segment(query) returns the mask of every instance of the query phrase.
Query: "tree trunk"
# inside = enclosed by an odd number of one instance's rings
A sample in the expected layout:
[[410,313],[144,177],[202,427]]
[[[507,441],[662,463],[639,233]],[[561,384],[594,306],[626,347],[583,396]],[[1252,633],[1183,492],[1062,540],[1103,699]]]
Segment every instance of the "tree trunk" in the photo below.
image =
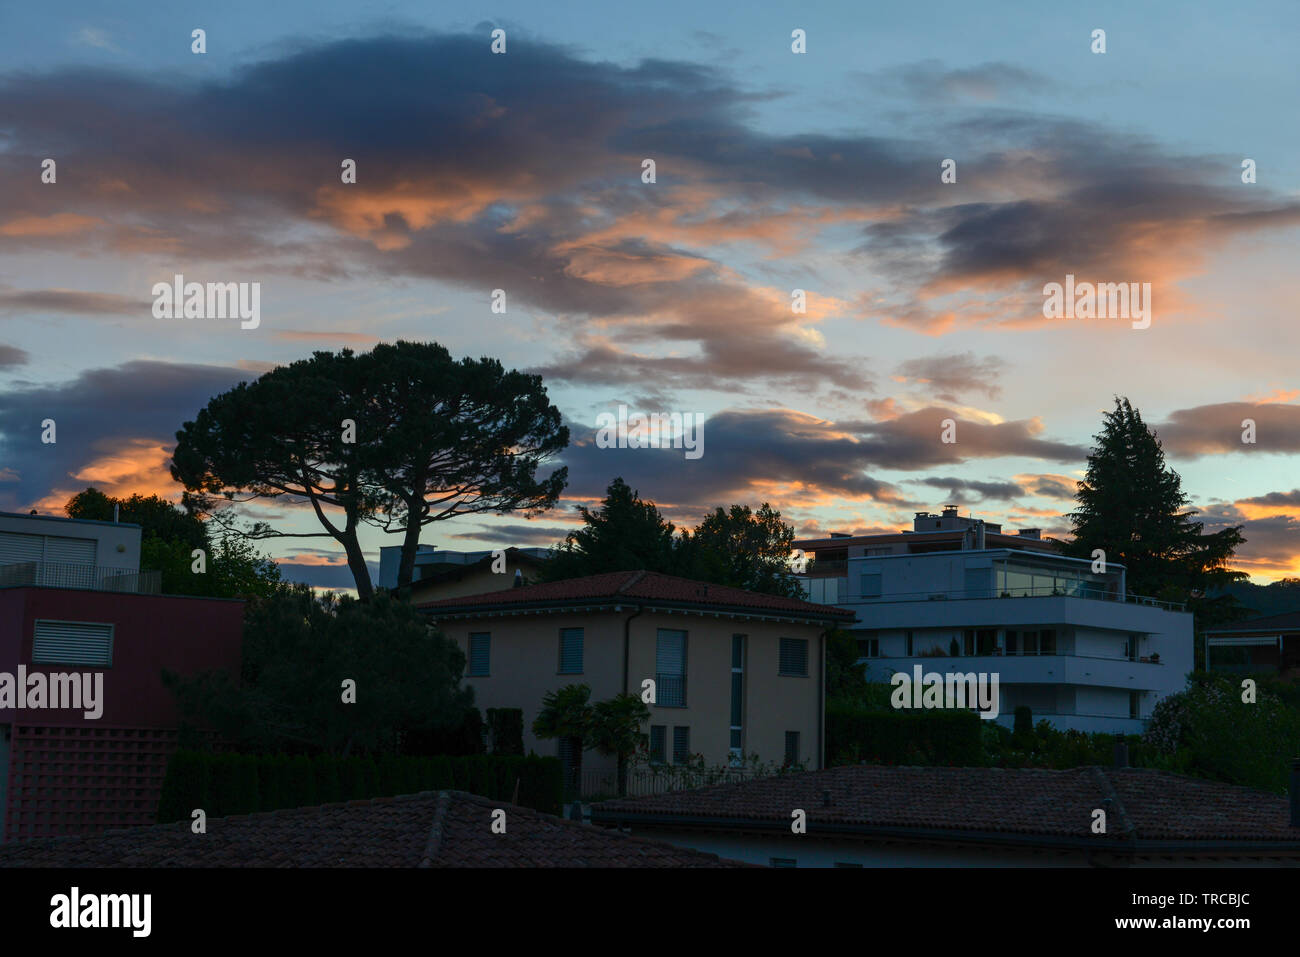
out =
[[354,577],[359,599],[364,602],[370,600],[373,596],[373,586],[370,573],[354,529],[340,536],[340,542],[344,546],[347,557],[349,568]]
[[412,582],[415,564],[419,546],[419,539],[422,528],[419,511],[410,509],[408,502],[407,523],[403,538],[401,557],[396,587],[399,593],[408,590]]

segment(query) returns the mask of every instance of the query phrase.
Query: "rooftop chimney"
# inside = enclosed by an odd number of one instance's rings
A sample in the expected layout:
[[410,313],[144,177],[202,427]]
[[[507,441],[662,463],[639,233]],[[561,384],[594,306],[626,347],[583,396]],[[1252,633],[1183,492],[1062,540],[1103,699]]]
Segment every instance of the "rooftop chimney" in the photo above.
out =
[[118,524],[119,518],[119,513],[120,503],[114,503],[113,516],[113,522]]

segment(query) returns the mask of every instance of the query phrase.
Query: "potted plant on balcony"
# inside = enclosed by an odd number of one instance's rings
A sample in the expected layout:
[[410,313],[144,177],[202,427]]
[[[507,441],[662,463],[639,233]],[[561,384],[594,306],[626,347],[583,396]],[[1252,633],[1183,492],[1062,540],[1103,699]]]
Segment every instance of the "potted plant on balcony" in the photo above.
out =
[[1151,654],[1150,659],[1149,659],[1151,663],[1160,663],[1160,657],[1158,652]]

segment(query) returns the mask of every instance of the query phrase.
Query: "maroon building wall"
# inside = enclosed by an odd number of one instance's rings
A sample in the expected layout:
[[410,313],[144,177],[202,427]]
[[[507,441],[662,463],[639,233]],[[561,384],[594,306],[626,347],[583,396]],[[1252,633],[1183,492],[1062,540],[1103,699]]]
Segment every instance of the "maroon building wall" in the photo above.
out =
[[[241,655],[243,603],[237,601],[41,588],[0,589],[0,671],[16,674],[19,663],[42,673],[103,672],[103,714],[98,720],[87,719],[80,710],[0,709],[0,725],[10,725],[11,737],[7,793],[0,805],[1,840],[96,831],[153,822],[168,757],[176,745],[177,708],[160,677],[163,669],[187,675],[209,670],[224,670],[238,678]],[[31,663],[32,635],[37,618],[114,624],[113,661],[111,667]]]

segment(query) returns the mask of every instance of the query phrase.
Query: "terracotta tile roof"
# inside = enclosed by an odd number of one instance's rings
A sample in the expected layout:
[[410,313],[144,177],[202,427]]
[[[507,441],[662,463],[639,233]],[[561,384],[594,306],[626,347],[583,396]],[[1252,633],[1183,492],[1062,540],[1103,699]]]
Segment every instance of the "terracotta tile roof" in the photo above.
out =
[[420,608],[434,613],[532,605],[557,605],[615,599],[626,603],[657,602],[725,609],[747,609],[808,615],[828,619],[835,618],[852,619],[856,613],[834,607],[646,571],[625,571],[606,573],[562,581],[530,585],[475,595],[451,598],[420,604]]
[[[769,822],[786,829],[796,808],[805,809],[810,835],[822,824],[858,826],[848,829],[889,829],[949,832],[953,839],[976,832],[1046,839],[1079,838],[1091,842],[1174,841],[1289,842],[1300,851],[1300,828],[1289,827],[1288,799],[1274,794],[1155,770],[1088,767],[1067,770],[869,766],[859,765],[755,779],[694,790],[603,802],[593,806],[593,821],[631,823],[666,816],[699,826]],[[1109,807],[1107,834],[1091,834],[1092,811]],[[830,807],[824,806],[825,791],[830,791]]]
[[[191,834],[189,822],[108,831],[98,835],[41,839],[0,845],[0,867],[689,867],[733,867],[746,866],[708,854],[624,834],[457,791],[444,791],[208,820],[206,835]],[[506,810],[506,834],[491,833],[492,813],[497,807]]]

